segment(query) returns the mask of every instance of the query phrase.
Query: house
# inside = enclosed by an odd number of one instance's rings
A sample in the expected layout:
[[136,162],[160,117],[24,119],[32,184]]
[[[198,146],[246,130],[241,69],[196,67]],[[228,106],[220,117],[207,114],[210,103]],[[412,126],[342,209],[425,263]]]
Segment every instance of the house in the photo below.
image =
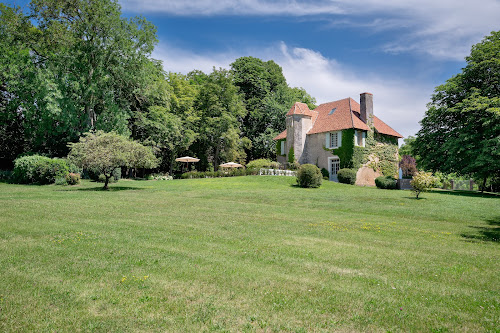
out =
[[356,185],[375,185],[374,179],[381,175],[396,175],[398,159],[398,139],[403,137],[401,135],[373,114],[373,94],[363,92],[360,96],[360,103],[350,98],[322,104],[311,111],[306,104],[298,102],[294,104],[286,116],[286,130],[274,138],[277,143],[277,161],[284,164],[296,161],[301,164],[309,163],[328,170],[331,180],[336,181],[338,169],[349,168],[357,170]]

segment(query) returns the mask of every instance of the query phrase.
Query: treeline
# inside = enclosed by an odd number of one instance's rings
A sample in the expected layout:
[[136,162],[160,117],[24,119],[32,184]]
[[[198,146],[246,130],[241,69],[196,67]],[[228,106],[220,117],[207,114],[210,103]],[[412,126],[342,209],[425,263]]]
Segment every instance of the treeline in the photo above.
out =
[[285,114],[295,101],[306,102],[313,109],[315,101],[304,89],[289,87],[279,65],[274,62],[251,57],[244,57],[234,60],[230,69],[214,68],[210,74],[195,70],[186,75],[164,71],[168,66],[150,57],[157,42],[156,27],[142,17],[122,18],[119,3],[109,0],[32,0],[26,13],[19,8],[0,3],[0,169],[10,169],[15,157],[37,153],[51,157],[64,157],[69,153],[68,143],[77,141],[83,133],[94,130],[113,131],[132,138],[152,147],[161,159],[161,170],[173,172],[175,158],[182,155],[193,155],[201,159],[196,168],[208,171],[227,161],[245,162],[251,159],[275,157],[275,145],[271,139],[285,128]]

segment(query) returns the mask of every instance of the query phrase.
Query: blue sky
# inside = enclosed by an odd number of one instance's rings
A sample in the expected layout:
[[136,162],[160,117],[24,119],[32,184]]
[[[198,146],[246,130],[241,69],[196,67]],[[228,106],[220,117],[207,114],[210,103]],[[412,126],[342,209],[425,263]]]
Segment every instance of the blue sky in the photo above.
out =
[[[356,0],[239,0],[120,0],[124,14],[128,16],[143,15],[157,26],[159,42],[152,57],[163,61],[165,70],[186,73],[194,69],[210,72],[213,66],[228,68],[230,63],[240,56],[252,56],[277,62],[282,68],[289,85],[303,87],[321,103],[349,97],[359,100],[359,94],[366,91],[374,93],[374,113],[405,136],[416,134],[434,88],[461,70],[465,65],[464,57],[469,54],[470,47],[492,31],[500,29],[500,1],[496,0]],[[25,1],[10,0],[6,3],[24,5]]]

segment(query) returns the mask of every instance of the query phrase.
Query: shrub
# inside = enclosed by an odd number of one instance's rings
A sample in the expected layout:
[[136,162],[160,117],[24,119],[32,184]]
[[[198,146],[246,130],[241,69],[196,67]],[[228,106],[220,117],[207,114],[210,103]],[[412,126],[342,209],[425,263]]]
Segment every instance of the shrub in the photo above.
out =
[[76,185],[80,183],[80,179],[81,177],[79,173],[68,173],[66,176],[66,183],[69,185]]
[[404,180],[405,179],[409,179],[413,177],[413,176],[417,171],[415,158],[412,157],[408,155],[403,155],[401,160],[399,164],[400,169],[401,168]]
[[67,181],[65,177],[57,177],[55,180],[55,185],[67,185]]
[[391,176],[380,176],[375,179],[376,186],[381,189],[396,189],[397,187],[397,182],[395,178]]
[[315,188],[320,186],[322,183],[322,174],[320,170],[317,166],[310,164],[304,164],[300,166],[300,167],[297,173],[297,182],[300,187],[308,188],[311,187]]
[[431,172],[426,172],[420,171],[422,172],[417,172],[413,177],[410,183],[413,189],[412,189],[415,193],[417,200],[419,197],[420,193],[428,190],[437,184],[437,179],[433,176]]
[[301,165],[296,161],[288,163],[288,168],[291,170],[297,170],[299,169]]
[[258,160],[253,160],[251,161],[246,165],[247,169],[257,169],[257,170],[261,168],[278,168],[280,167],[280,163],[266,159],[256,159]]
[[356,181],[357,170],[346,168],[342,169],[340,169],[337,174],[338,180],[341,183],[354,185]]
[[12,171],[8,170],[0,170],[0,180],[7,180],[5,181],[11,180],[12,175]]
[[24,156],[19,158],[14,161],[14,165],[13,178],[14,182],[30,184],[30,183],[47,184],[54,183],[57,178],[65,178],[69,168],[67,163],[65,160],[56,158],[52,159],[47,157],[36,155],[31,156]]
[[329,171],[325,168],[321,168],[321,172],[323,176],[323,179],[328,180],[329,178]]

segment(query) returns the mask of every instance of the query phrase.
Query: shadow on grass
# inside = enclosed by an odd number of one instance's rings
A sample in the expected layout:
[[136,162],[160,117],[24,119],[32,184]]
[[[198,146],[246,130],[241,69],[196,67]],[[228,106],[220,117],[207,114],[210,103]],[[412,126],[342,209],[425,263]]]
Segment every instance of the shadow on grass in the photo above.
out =
[[79,188],[65,189],[61,189],[61,191],[93,191],[112,192],[116,191],[135,190],[144,190],[144,188],[133,187],[125,186],[110,186],[107,190],[102,187],[104,186],[98,186],[100,187],[84,188]]
[[461,236],[470,241],[486,241],[500,243],[500,215],[491,219],[487,219],[486,222],[489,226],[468,226],[471,228],[475,229],[476,233],[461,234]]
[[463,196],[471,197],[490,198],[496,198],[500,199],[500,194],[488,192],[484,193],[472,191],[454,190],[455,191],[447,190],[431,190],[430,193],[435,193],[444,195]]

